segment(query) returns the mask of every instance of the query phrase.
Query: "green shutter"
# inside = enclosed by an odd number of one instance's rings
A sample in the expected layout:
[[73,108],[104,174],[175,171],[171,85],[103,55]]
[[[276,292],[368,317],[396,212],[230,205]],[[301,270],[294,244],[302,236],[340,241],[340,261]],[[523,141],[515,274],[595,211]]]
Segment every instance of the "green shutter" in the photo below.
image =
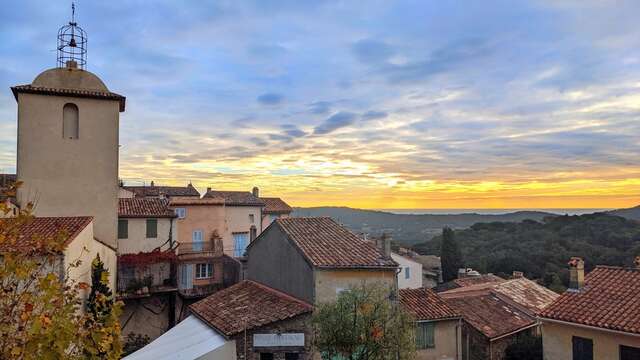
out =
[[435,329],[435,323],[431,322],[423,322],[417,324],[416,331],[416,345],[417,349],[424,349],[431,348],[435,347],[434,335]]
[[157,219],[147,219],[146,222],[146,237],[149,238],[157,238]]
[[128,220],[124,219],[119,219],[118,222],[118,239],[127,239],[128,237]]

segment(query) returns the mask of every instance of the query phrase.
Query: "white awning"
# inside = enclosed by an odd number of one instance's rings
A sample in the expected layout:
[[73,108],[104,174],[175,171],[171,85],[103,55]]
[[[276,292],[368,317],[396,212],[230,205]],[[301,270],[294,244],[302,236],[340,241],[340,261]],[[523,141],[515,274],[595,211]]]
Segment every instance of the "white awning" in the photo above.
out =
[[191,315],[171,329],[138,351],[124,358],[127,360],[156,360],[171,359],[192,360],[209,353],[223,346],[227,342],[224,338],[199,319]]

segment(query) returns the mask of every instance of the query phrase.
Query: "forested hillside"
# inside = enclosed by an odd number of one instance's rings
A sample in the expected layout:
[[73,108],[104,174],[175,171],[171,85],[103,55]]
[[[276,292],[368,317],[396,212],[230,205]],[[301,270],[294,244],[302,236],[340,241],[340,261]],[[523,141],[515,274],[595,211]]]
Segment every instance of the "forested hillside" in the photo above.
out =
[[450,227],[456,229],[466,228],[478,222],[511,221],[521,221],[526,219],[539,220],[552,214],[543,212],[531,211],[520,211],[507,214],[495,215],[488,215],[471,213],[467,214],[442,215],[428,214],[421,215],[397,214],[380,211],[356,209],[345,207],[316,207],[312,208],[298,208],[294,210],[293,216],[329,216],[355,232],[365,232],[376,235],[387,232],[393,237],[394,241],[408,245],[414,244],[426,241],[441,233],[443,227]]
[[[543,279],[546,286],[551,283],[555,274],[567,284],[567,262],[571,256],[580,256],[585,259],[587,271],[598,264],[609,265],[632,265],[633,256],[640,254],[640,222],[602,213],[577,216],[560,216],[548,217],[539,222],[530,220],[514,223],[500,222],[478,223],[467,229],[455,230],[454,235],[462,251],[465,266],[474,268],[482,272],[490,272],[498,274],[510,274],[515,270],[524,271],[527,277]],[[413,246],[416,251],[427,254],[439,254],[440,235],[433,240]]]

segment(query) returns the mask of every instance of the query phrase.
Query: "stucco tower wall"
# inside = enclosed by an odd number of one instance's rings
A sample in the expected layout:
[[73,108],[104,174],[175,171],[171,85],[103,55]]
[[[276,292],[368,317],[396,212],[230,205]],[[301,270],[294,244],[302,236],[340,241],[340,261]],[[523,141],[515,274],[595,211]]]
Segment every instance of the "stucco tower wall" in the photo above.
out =
[[[114,247],[118,246],[116,240],[118,193],[118,148],[119,102],[114,100],[105,100],[60,96],[20,93],[18,99],[17,176],[24,184],[17,195],[20,205],[32,200],[36,203],[35,216],[93,216],[95,237]],[[63,106],[68,103],[73,103],[78,107],[79,119],[79,139],[63,139]]]

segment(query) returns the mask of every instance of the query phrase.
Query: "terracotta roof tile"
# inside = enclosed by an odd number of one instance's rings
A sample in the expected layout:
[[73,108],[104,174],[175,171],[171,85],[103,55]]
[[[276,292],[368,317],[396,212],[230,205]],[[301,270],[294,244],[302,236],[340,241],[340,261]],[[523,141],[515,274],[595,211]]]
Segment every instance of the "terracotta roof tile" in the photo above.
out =
[[118,216],[121,218],[135,218],[158,217],[176,217],[174,211],[168,208],[168,200],[157,198],[119,198]]
[[163,195],[170,197],[178,196],[191,197],[200,197],[200,193],[191,185],[183,186],[185,187],[175,186],[157,186],[123,186],[122,188],[129,191],[133,192],[135,196],[146,197],[157,197]]
[[255,196],[251,192],[243,191],[221,191],[211,190],[206,192],[203,198],[220,198],[224,199],[226,205],[247,206],[264,206],[265,204],[263,200]]
[[299,315],[312,312],[313,308],[310,304],[274,289],[250,280],[246,280],[215,293],[200,301],[190,306],[191,311],[200,319],[227,337],[240,333],[246,328],[252,329],[279,321],[289,319]]
[[105,91],[82,89],[53,88],[33,86],[29,84],[27,85],[20,85],[11,87],[13,93],[16,101],[18,97],[18,93],[27,93],[49,95],[68,96],[72,96],[84,98],[93,98],[109,100],[115,100],[119,102],[119,111],[122,112],[125,110],[125,104],[126,100],[125,97],[116,93]]
[[224,205],[224,200],[219,198],[175,198],[170,200],[169,206],[187,206],[208,205]]
[[300,218],[281,218],[274,221],[288,236],[313,266],[327,268],[395,268],[399,265],[389,257],[385,257],[373,244],[360,238],[328,217],[302,217]]
[[445,301],[436,294],[433,290],[424,288],[419,288],[417,289],[400,289],[399,292],[400,302],[404,308],[412,314],[417,321],[426,320],[438,320],[456,318],[460,316],[458,312],[450,307]]
[[65,246],[75,239],[81,231],[87,227],[92,221],[92,217],[87,216],[85,217],[33,217],[27,222],[19,225],[11,218],[0,219],[0,234],[10,234],[16,231],[20,235],[16,242],[10,244],[4,241],[0,246],[0,250],[5,252],[30,250],[38,247],[38,240],[53,238],[61,234],[65,234],[63,240]]
[[264,197],[259,198],[265,203],[265,206],[262,213],[269,214],[289,214],[294,210],[285,202],[281,198]]
[[640,334],[640,269],[627,269],[618,267],[598,266],[586,275],[584,287],[578,291],[567,291],[541,312],[541,317],[636,334]]
[[440,284],[433,289],[437,292],[441,292],[464,287],[487,283],[495,283],[504,281],[506,280],[493,274],[484,274],[479,276],[472,276],[456,279]]
[[535,325],[536,321],[534,317],[526,312],[522,311],[518,307],[494,294],[489,292],[481,294],[438,294],[445,300],[447,304],[461,313],[465,321],[488,338],[491,339]]

